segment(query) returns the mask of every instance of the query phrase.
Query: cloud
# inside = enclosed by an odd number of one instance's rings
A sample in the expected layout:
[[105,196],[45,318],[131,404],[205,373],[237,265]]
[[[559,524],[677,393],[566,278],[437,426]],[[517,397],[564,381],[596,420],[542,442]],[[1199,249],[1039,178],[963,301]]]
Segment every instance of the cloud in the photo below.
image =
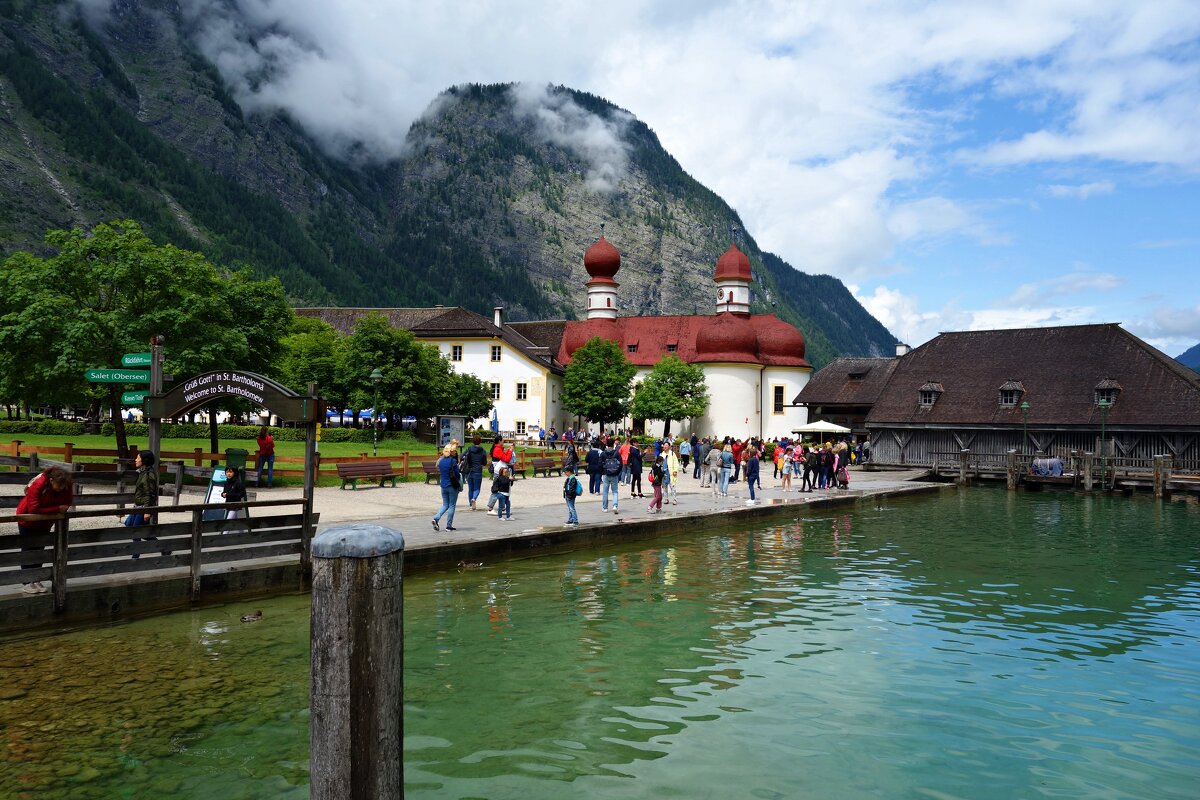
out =
[[616,111],[608,118],[603,118],[579,106],[567,93],[553,90],[547,85],[522,84],[513,87],[512,93],[515,109],[519,115],[533,119],[540,135],[549,142],[564,147],[589,163],[586,185],[595,192],[609,193],[615,190],[628,171],[630,146],[624,138],[629,124],[633,118],[625,112]]
[[1090,291],[1110,291],[1124,285],[1124,279],[1114,274],[1079,270],[1040,281],[1023,284],[1001,303],[1012,306],[1022,306],[1035,301],[1043,302],[1058,297],[1067,297]]
[[1130,330],[1149,340],[1170,342],[1178,346],[1180,351],[1200,342],[1200,303],[1192,307],[1181,307],[1165,305],[1158,306],[1146,317],[1131,321],[1129,326]]
[[1182,237],[1182,238],[1158,240],[1149,240],[1138,242],[1137,247],[1144,249],[1162,249],[1182,247],[1191,247],[1200,245],[1200,237]]
[[921,311],[919,297],[883,286],[877,286],[870,295],[861,295],[857,286],[849,285],[850,291],[865,309],[903,342],[915,347],[936,336],[939,332],[958,329],[967,322],[967,318],[959,315],[950,306],[938,311]]
[[1065,185],[1057,184],[1045,186],[1046,190],[1053,197],[1075,198],[1085,200],[1092,196],[1112,193],[1116,185],[1111,181],[1106,180],[1079,185]]

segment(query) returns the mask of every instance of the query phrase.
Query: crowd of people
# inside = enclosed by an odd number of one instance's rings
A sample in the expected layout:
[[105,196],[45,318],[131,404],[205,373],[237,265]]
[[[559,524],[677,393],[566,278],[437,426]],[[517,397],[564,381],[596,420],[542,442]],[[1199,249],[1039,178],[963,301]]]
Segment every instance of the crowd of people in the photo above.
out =
[[[638,444],[632,434],[596,434],[568,429],[560,436],[554,428],[541,429],[539,439],[550,448],[563,447],[563,491],[568,526],[579,524],[575,501],[584,491],[585,475],[588,495],[600,495],[601,512],[619,514],[622,489],[628,500],[651,498],[646,510],[658,514],[666,504],[677,504],[681,476],[701,480],[700,488],[710,488],[714,497],[728,497],[731,483],[745,482],[749,495],[748,506],[758,502],[764,459],[769,459],[781,489],[800,492],[810,492],[849,488],[849,465],[869,460],[869,443],[863,442],[852,447],[846,442],[805,443],[786,439],[765,440],[692,436],[686,439],[660,438],[649,444]],[[476,434],[464,449],[455,440],[444,446],[438,465],[442,503],[431,523],[438,531],[445,516],[446,530],[453,531],[458,497],[465,486],[469,510],[476,511],[486,468],[491,481],[486,513],[505,521],[512,519],[513,471],[517,461],[512,441],[496,433],[489,449],[484,447],[482,434]]]

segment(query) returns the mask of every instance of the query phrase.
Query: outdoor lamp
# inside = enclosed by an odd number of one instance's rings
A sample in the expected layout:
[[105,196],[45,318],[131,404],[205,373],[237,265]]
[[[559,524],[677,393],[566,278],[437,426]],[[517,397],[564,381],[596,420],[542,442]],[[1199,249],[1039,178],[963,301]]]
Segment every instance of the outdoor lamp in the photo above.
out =
[[1107,459],[1106,436],[1106,418],[1111,404],[1110,400],[1102,399],[1097,402],[1101,415],[1101,434],[1100,438],[1101,464],[1101,490],[1105,491],[1107,487],[1106,482],[1106,469]]
[[1028,435],[1027,431],[1028,413],[1031,406],[1027,400],[1022,402],[1019,406],[1023,413],[1023,452],[1028,452]]
[[375,386],[374,395],[372,426],[373,431],[372,452],[373,457],[377,457],[377,448],[378,426],[377,422],[379,413],[379,402],[378,397],[379,385],[383,377],[381,370],[375,367],[369,376]]

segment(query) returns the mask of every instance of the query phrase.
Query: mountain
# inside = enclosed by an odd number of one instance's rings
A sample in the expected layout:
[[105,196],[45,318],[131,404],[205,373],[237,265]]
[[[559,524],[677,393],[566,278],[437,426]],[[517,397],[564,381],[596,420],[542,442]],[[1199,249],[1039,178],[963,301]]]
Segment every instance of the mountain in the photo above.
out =
[[351,152],[333,156],[286,114],[245,114],[214,68],[196,49],[178,4],[169,0],[118,0],[104,22],[88,23],[65,5],[27,0],[0,0],[0,256],[21,248],[40,253],[45,230],[133,217],[156,239],[203,252],[219,263],[248,266],[259,276],[278,275],[296,305],[419,306],[460,305],[485,314],[502,304],[511,320],[582,316],[586,295],[582,253],[602,231],[622,252],[621,313],[708,313],[715,303],[711,276],[717,259],[736,235],[754,270],[754,312],[774,312],[806,333],[809,359],[820,365],[839,355],[891,355],[896,338],[870,316],[835,277],[807,275],[757,246],[734,210],[680,167],[646,125],[604,99],[562,87],[462,86],[447,90],[408,131],[404,153],[382,161]]
[[1176,357],[1176,360],[1194,370],[1200,371],[1200,344],[1197,344],[1186,351],[1182,354]]

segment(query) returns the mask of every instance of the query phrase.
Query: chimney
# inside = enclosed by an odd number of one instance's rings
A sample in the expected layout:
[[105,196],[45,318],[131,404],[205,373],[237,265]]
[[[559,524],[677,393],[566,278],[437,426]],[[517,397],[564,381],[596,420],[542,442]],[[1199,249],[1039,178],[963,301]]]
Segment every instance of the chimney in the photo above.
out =
[[495,306],[494,309],[494,325],[499,328],[502,327],[503,321],[503,306]]
[[896,356],[901,357],[907,355],[910,351],[910,346],[904,343],[897,342],[896,347]]

